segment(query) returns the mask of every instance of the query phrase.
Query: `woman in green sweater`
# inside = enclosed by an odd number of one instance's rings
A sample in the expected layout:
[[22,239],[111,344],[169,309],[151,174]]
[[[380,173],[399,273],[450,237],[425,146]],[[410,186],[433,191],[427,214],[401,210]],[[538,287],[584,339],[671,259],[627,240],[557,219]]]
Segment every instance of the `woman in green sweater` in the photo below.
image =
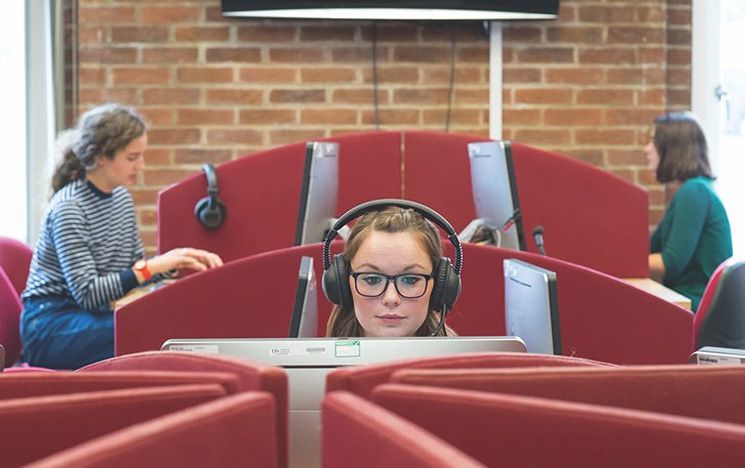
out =
[[729,221],[724,207],[713,188],[713,177],[709,162],[706,139],[695,115],[689,112],[672,112],[654,119],[655,129],[650,141],[644,148],[649,168],[656,171],[656,178],[660,183],[672,185],[677,190],[660,223],[651,238],[649,265],[651,277],[691,299],[692,310],[696,310],[709,278],[718,265],[732,255],[732,241]]

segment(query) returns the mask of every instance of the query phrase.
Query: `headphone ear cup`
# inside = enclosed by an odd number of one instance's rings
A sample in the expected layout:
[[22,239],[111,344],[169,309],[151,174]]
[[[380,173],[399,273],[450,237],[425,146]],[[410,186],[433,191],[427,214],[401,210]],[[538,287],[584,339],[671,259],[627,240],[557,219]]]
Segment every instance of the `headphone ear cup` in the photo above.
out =
[[344,254],[337,254],[334,257],[328,269],[324,271],[322,279],[322,287],[324,294],[329,301],[340,306],[345,310],[351,310],[353,306],[353,301],[351,291],[349,285],[349,274]]
[[195,214],[199,222],[207,229],[216,229],[221,226],[224,220],[226,212],[226,208],[221,201],[216,199],[212,202],[210,197],[205,197],[197,202],[195,209]]
[[449,258],[442,256],[439,262],[433,279],[434,283],[433,289],[430,298],[430,309],[440,311],[445,307],[450,310],[460,294],[461,284],[460,278],[453,267]]

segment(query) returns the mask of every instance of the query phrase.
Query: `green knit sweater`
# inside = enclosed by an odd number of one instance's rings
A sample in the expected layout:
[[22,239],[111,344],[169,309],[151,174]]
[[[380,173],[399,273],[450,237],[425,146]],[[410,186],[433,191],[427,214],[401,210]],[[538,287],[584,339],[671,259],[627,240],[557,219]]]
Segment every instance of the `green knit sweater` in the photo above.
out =
[[665,268],[664,285],[690,298],[692,302],[692,310],[696,311],[709,278],[718,265],[732,255],[732,241],[729,221],[724,207],[713,188],[711,179],[704,177],[695,177],[684,182],[681,186],[668,207],[663,218],[651,238],[651,253],[661,253]]

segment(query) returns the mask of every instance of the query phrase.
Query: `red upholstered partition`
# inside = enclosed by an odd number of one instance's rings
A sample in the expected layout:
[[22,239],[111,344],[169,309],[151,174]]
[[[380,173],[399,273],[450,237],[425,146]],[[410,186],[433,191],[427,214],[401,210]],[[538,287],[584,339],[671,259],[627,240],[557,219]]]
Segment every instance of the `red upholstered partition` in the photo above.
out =
[[31,465],[35,468],[65,467],[108,468],[142,466],[157,466],[202,467],[206,466],[271,468],[277,466],[276,451],[276,441],[273,436],[273,403],[270,396],[264,393],[249,393],[228,397],[167,415],[108,434],[50,456]]
[[164,371],[128,371],[90,372],[82,373],[61,371],[57,372],[42,372],[4,373],[0,376],[0,400],[7,399],[78,393],[141,387],[194,384],[217,383],[221,385],[228,394],[238,393],[240,386],[239,379],[235,374],[224,372]]
[[[517,258],[556,272],[562,345],[563,354],[622,364],[665,364],[686,363],[692,350],[691,342],[693,317],[690,311],[652,295],[609,275],[565,261],[529,253],[464,243],[464,257],[462,278],[463,292],[449,315],[448,323],[461,335],[504,335],[506,331],[504,319],[504,284],[502,263],[505,258]],[[452,246],[447,246],[446,253],[452,258]]]
[[[611,173],[562,155],[514,142],[512,146],[519,197],[528,250],[537,251],[531,234],[536,225],[544,226],[545,249],[549,255],[583,265],[621,277],[648,277],[647,255],[649,250],[648,229],[648,196],[645,190]],[[482,137],[435,132],[409,131],[404,133],[404,197],[427,205],[444,215],[459,232],[476,216],[473,201],[467,143],[488,140]]]
[[[122,307],[115,312],[115,351],[117,355],[159,349],[165,340],[173,338],[220,338],[287,337],[301,257],[305,255],[313,257],[317,282],[322,274],[322,243],[303,246],[276,250],[230,262],[223,267],[191,275],[165,287],[156,290]],[[325,333],[325,324],[330,312],[330,305],[324,297],[318,281],[317,286],[319,316],[318,329],[321,336]]]
[[226,356],[185,352],[163,351],[152,351],[113,357],[87,366],[76,371],[96,373],[128,370],[210,372],[230,373],[236,376],[239,382],[239,391],[266,391],[273,395],[276,408],[276,431],[277,459],[280,467],[285,468],[288,464],[288,377],[284,370],[280,368]]
[[452,467],[467,468],[484,466],[464,453],[425,430],[398,416],[354,395],[344,392],[333,392],[324,398],[322,409],[322,448],[323,466],[327,468],[342,467],[420,467],[437,468]]
[[[216,252],[226,261],[294,245],[300,193],[304,165],[306,141],[269,149],[221,164],[216,168],[219,185],[219,198],[226,207],[227,213],[223,225],[214,231],[201,226],[194,215],[194,205],[206,195],[206,178],[201,172],[160,192],[158,199],[158,251],[163,252],[177,247],[192,246]],[[398,197],[401,183],[400,154],[400,134],[396,132],[372,132],[317,139],[320,141],[334,141],[340,144],[338,214],[357,204],[375,198]]]
[[745,426],[656,413],[521,396],[436,388],[387,384],[377,388],[372,396],[374,402],[430,432],[488,466],[601,466],[605,467],[656,466],[739,466],[745,456]]
[[329,373],[326,379],[326,392],[339,391],[348,391],[368,399],[370,393],[376,386],[389,381],[392,374],[399,371],[409,369],[470,369],[491,368],[577,366],[612,366],[614,365],[585,359],[562,356],[522,353],[468,353],[470,354],[427,357],[388,362],[363,366],[352,366],[340,368]]
[[0,467],[19,466],[102,435],[160,416],[225,396],[224,388],[217,384],[200,384],[145,388],[140,388],[14,399],[0,401],[0,419],[4,430],[0,442]]
[[496,368],[468,369],[404,369],[394,372],[389,382],[406,384],[513,394],[657,412],[741,424],[745,424],[745,408],[742,404],[742,396],[745,391],[745,366],[715,366],[667,365],[663,366],[623,366],[612,368],[583,367],[539,368],[525,369],[521,368],[501,369]]

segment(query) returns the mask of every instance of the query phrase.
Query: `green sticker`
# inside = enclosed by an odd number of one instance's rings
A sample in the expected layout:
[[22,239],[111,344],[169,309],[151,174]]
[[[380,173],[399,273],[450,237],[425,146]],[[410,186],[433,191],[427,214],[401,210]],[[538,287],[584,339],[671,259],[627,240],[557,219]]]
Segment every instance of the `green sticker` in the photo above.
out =
[[344,340],[335,342],[335,357],[360,357],[360,340]]

